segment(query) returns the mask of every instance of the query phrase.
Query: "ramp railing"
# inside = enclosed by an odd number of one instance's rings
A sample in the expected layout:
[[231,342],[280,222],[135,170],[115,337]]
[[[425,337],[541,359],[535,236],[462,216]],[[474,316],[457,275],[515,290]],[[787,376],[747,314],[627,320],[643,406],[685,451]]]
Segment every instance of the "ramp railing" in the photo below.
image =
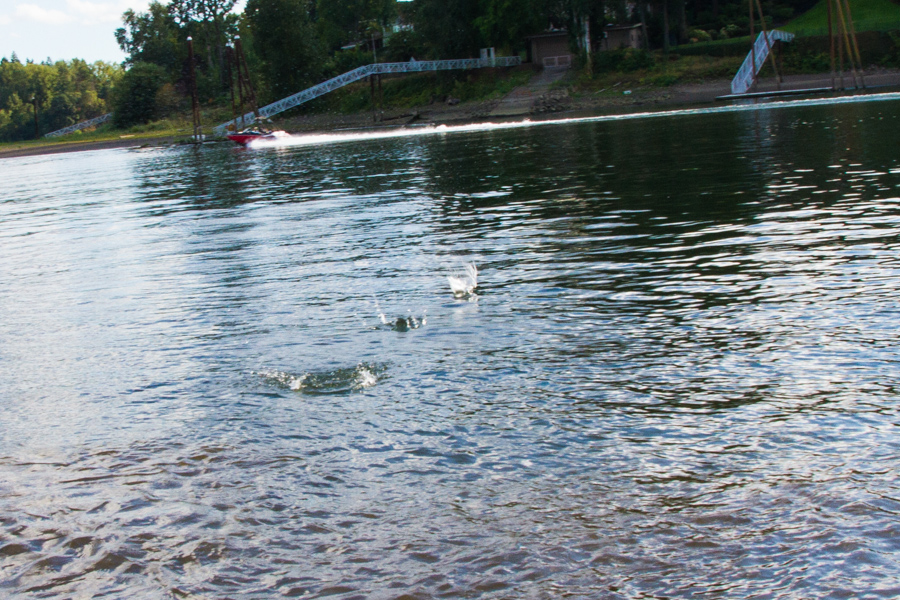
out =
[[[350,71],[319,84],[260,108],[259,113],[260,118],[267,118],[322,96],[334,90],[365,78],[371,75],[405,73],[446,70],[462,70],[480,68],[517,66],[522,62],[519,56],[505,57],[428,61],[417,61],[369,64]],[[215,135],[223,136],[233,121],[229,121],[214,128]],[[244,122],[252,123],[256,117],[252,111],[243,116]]]
[[112,113],[108,113],[95,118],[72,125],[46,134],[43,136],[46,138],[63,136],[73,132],[91,127],[105,122],[110,120],[112,116]]

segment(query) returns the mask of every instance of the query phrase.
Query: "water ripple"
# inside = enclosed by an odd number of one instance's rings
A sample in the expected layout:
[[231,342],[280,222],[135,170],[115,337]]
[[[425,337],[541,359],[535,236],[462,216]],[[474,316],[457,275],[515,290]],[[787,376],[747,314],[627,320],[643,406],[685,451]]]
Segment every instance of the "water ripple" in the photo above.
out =
[[[209,148],[103,152],[3,160],[10,191],[0,204],[0,590],[14,597],[383,598],[896,597],[900,588],[897,405],[900,375],[895,339],[900,256],[896,102],[841,102],[658,115],[494,127],[278,149]],[[475,293],[455,298],[446,278],[472,263],[478,267]]]

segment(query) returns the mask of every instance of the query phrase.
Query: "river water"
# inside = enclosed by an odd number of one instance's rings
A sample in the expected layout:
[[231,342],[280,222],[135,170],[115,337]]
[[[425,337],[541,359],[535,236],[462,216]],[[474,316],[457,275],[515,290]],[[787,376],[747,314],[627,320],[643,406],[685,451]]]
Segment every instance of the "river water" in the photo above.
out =
[[[3,160],[0,236],[0,596],[18,598],[276,598],[892,598],[900,595],[900,362],[897,349],[900,231],[900,98],[882,95],[881,101],[795,102],[650,116],[338,136],[251,150],[228,146],[100,151]],[[479,271],[474,294],[454,296],[447,280],[473,263]]]

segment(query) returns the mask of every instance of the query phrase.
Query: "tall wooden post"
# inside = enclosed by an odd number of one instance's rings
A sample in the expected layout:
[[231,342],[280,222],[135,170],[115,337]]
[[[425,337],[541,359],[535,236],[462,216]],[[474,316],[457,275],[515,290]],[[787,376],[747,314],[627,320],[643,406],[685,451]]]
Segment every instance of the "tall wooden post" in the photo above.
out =
[[235,132],[238,132],[237,125],[238,121],[237,114],[237,110],[235,92],[234,66],[235,64],[233,47],[229,45],[225,50],[225,60],[227,72],[227,78],[229,85],[230,96],[232,111],[233,123],[232,127]]
[[664,31],[664,52],[665,70],[668,70],[669,53],[670,43],[670,30],[668,8],[668,0],[664,0],[663,5]]
[[756,0],[756,4],[760,17],[763,36],[766,43],[767,51],[774,73],[775,71],[777,89],[780,90],[781,79],[772,50],[767,28],[766,26],[764,14],[759,0]]
[[642,35],[643,39],[642,47],[645,51],[649,49],[649,40],[646,21],[646,17],[645,4],[646,0],[639,0],[638,5],[639,10],[640,14]]
[[850,62],[855,87],[860,87],[859,78],[856,67],[856,63],[850,41],[849,29],[846,16],[840,0],[835,0],[835,4],[837,9],[837,13],[844,43]]
[[751,70],[753,83],[751,88],[756,85],[757,81],[755,37],[755,22],[753,6],[753,0],[748,0],[750,32],[752,69]]
[[31,100],[33,104],[34,112],[34,119],[35,139],[39,139],[39,132],[38,109],[38,105],[36,95],[33,95]]
[[[247,66],[246,59],[243,52],[240,36],[235,36],[235,49],[237,56],[237,62],[239,78],[243,89],[246,90],[246,97],[254,114],[256,121],[260,120],[257,101],[253,87],[250,80],[249,70]],[[241,111],[242,115],[244,114],[243,103],[242,99]],[[243,124],[243,116],[242,118],[242,126]]]
[[235,131],[243,131],[246,127],[244,116],[245,112],[245,106],[242,75],[241,70],[240,60],[237,54],[237,45],[240,40],[240,36],[235,36],[234,67],[236,71],[236,83],[238,92],[240,127],[239,129],[237,125],[237,120],[235,120]]
[[194,141],[198,143],[202,141],[202,136],[200,118],[200,112],[196,81],[192,37],[187,37],[188,49],[188,56],[192,104],[193,136]]
[[828,32],[830,43],[830,56],[831,78],[831,85],[833,91],[835,88],[835,50],[833,26],[833,9],[831,0],[827,0],[827,16]]
[[372,108],[373,123],[378,121],[377,120],[376,91],[375,88],[375,74],[369,76],[370,88],[370,93]]
[[849,28],[853,47],[855,54],[856,61],[859,67],[859,74],[861,87],[865,90],[865,85],[863,67],[861,56],[858,45],[857,37],[849,3],[849,0],[844,0],[846,15],[849,24]]
[[379,120],[383,120],[384,104],[384,100],[382,82],[382,77],[380,73],[377,76],[378,97],[379,115]]

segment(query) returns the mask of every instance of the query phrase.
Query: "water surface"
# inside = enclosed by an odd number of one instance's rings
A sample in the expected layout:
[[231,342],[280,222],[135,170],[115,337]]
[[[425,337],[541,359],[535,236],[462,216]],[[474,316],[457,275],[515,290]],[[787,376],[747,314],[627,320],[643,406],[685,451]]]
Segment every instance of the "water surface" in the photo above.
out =
[[[464,130],[251,150],[229,147],[116,150],[2,160],[5,185],[0,215],[0,595],[13,597],[176,598],[891,598],[900,595],[900,510],[897,322],[900,281],[900,103],[895,100],[724,111]],[[446,279],[471,262],[479,268],[479,286],[471,297],[455,298]]]

